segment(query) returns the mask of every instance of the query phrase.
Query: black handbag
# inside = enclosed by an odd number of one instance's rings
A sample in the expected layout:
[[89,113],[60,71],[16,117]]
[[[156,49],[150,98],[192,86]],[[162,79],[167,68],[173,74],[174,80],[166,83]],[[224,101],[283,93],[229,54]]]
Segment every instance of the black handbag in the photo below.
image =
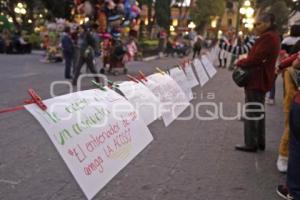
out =
[[240,68],[235,68],[232,74],[232,78],[235,83],[240,87],[245,87],[248,81],[252,70],[247,70]]

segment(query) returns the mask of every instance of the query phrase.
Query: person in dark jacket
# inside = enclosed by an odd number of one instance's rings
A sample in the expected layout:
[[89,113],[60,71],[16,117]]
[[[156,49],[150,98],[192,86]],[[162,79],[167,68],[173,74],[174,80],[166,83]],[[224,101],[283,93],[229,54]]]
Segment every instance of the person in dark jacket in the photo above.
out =
[[70,32],[70,27],[66,26],[68,27],[65,27],[64,33],[61,40],[62,50],[63,48],[63,54],[65,61],[65,75],[64,75],[66,79],[72,79],[71,70],[74,66],[73,67],[74,53],[74,44],[71,37]]
[[[80,75],[81,69],[84,64],[86,64],[91,73],[96,74],[97,74],[94,63],[96,46],[97,45],[95,39],[91,33],[89,31],[87,26],[83,24],[80,28],[79,46],[80,50],[79,60],[77,65],[75,69],[75,72],[72,84],[75,86],[77,85],[77,81]],[[99,83],[99,77],[95,76],[95,80]]]
[[[300,200],[300,173],[299,168],[300,170],[300,91],[298,87],[298,91],[291,106],[290,113],[290,134],[289,151],[289,155],[287,175],[287,186],[281,185],[280,184],[277,188],[277,194],[286,199],[295,200]],[[298,76],[298,84],[300,84],[300,76]]]
[[[298,87],[298,92],[292,105],[290,115],[290,130],[291,132],[289,148],[289,160],[288,164],[287,183],[287,187],[288,185],[290,195],[296,200],[300,200],[300,171],[299,173],[300,165],[300,91]],[[298,79],[298,83],[300,82]],[[298,78],[299,80],[299,75]]]
[[236,150],[250,152],[255,152],[258,150],[265,150],[265,113],[264,109],[265,94],[272,88],[275,77],[275,65],[280,49],[280,36],[275,27],[275,16],[271,14],[261,14],[256,22],[255,27],[255,32],[259,37],[250,51],[247,58],[242,59],[237,62],[237,67],[239,67],[251,71],[249,77],[248,81],[245,87],[245,107],[244,134],[245,144],[235,146]]
[[296,53],[297,53],[297,49],[296,51],[295,48],[299,48],[300,42],[300,25],[292,25],[290,31],[290,35],[288,37],[284,38],[281,44],[281,48],[286,51],[289,55]]
[[193,59],[197,58],[196,57],[196,56],[199,57],[201,52],[202,46],[202,40],[199,36],[197,39],[197,40],[193,46]]

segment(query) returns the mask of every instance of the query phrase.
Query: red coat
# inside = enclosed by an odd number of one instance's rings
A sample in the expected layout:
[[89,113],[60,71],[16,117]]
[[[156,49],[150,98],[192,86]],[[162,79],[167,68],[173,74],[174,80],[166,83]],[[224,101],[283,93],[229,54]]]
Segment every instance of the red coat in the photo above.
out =
[[299,90],[295,97],[295,102],[299,104],[300,104],[300,92]]
[[254,45],[251,49],[249,53],[247,58],[238,61],[237,66],[243,68],[257,68],[250,76],[249,81],[245,88],[247,90],[256,90],[264,92],[270,91],[274,83],[275,77],[275,67],[276,63],[280,50],[280,37],[278,33],[274,31],[268,31],[261,35],[256,41]]
[[290,55],[289,57],[281,61],[280,66],[279,64],[279,69],[283,70],[284,69],[288,68],[288,67],[292,66],[293,62],[298,58],[299,54],[297,53]]

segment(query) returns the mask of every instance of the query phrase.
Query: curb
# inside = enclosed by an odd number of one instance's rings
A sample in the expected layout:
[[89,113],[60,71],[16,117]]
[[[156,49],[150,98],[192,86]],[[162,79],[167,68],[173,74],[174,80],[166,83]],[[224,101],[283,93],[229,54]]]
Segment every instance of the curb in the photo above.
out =
[[39,50],[32,50],[31,54],[38,55],[44,55],[45,53],[45,51]]
[[[149,57],[143,58],[142,61],[148,62],[146,61],[151,61],[162,58],[159,56],[151,56]],[[33,49],[32,54],[37,55],[41,55],[41,56],[45,54],[45,51],[39,50],[34,50]]]
[[158,56],[153,56],[149,57],[143,58],[143,62],[144,60],[145,62],[155,60],[161,58]]

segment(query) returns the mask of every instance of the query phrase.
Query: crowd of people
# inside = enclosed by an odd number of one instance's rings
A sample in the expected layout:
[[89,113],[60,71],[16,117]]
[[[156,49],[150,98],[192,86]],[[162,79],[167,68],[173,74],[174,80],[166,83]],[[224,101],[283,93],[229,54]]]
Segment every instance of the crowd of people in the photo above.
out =
[[[278,76],[282,76],[284,81],[283,113],[285,120],[284,129],[280,143],[277,164],[278,171],[282,173],[287,173],[287,184],[278,186],[277,193],[285,199],[296,200],[300,200],[300,112],[299,108],[300,100],[300,25],[295,25],[291,27],[290,35],[284,38],[278,33],[274,15],[265,13],[259,16],[255,24],[255,36],[248,37],[244,40],[238,39],[235,45],[225,37],[220,40],[219,45],[220,49],[219,58],[220,67],[227,67],[232,70],[239,69],[243,70],[247,75],[244,77],[246,81],[244,86],[245,90],[245,100],[246,112],[243,117],[244,125],[244,144],[235,146],[236,151],[251,152],[265,151],[266,147],[265,128],[265,103],[274,104],[275,90],[276,80]],[[247,56],[238,60],[239,56],[247,54]]]
[[32,48],[30,43],[24,39],[20,31],[11,31],[7,29],[4,29],[4,30],[0,32],[0,53],[15,54],[22,54],[31,53],[31,48]]
[[[122,40],[119,34],[111,34],[113,35],[107,33],[103,34],[98,33],[98,28],[96,24],[83,24],[73,30],[67,25],[61,37],[61,46],[65,63],[65,79],[72,79],[73,85],[76,85],[79,76],[81,71],[82,66],[85,64],[90,72],[94,74],[100,73],[102,74],[106,73],[110,73],[117,74],[120,68],[126,75],[127,71],[125,64],[128,62],[133,60],[138,50],[136,43],[136,39],[133,37],[128,37],[126,41]],[[102,59],[102,66],[99,72],[96,69],[95,65],[95,61]]]
[[192,51],[193,55],[192,58],[200,57],[202,48],[210,48],[211,46],[211,40],[205,40],[201,35],[193,34],[192,30],[190,33],[184,36],[183,34],[179,34],[173,37],[171,36],[166,37],[167,39],[166,44],[164,50],[164,52],[167,57],[171,55],[173,57],[176,55],[181,57],[188,56]]
[[[43,40],[41,46],[46,52],[43,62],[60,62],[64,60],[65,66],[65,79],[73,79],[73,84],[75,85],[83,65],[86,64],[88,70],[93,73],[99,73],[103,74],[107,73],[116,75],[120,72],[127,73],[126,63],[134,60],[138,53],[138,42],[135,35],[130,34],[125,37],[119,32],[111,32],[99,33],[99,25],[96,23],[89,23],[78,25],[73,23],[63,22],[56,25],[50,24],[49,23],[47,32],[42,33]],[[156,36],[159,40],[158,52],[161,51],[167,56],[171,55],[188,56],[193,50],[193,58],[200,56],[202,48],[207,46],[207,43],[202,36],[193,36],[180,34],[176,36],[169,36],[162,27]],[[100,63],[100,72],[96,71],[97,67],[95,65],[96,63]]]
[[[227,67],[232,70],[239,68],[247,72],[247,82],[245,86],[245,100],[246,112],[242,120],[244,121],[244,144],[240,145],[236,145],[235,150],[245,152],[252,152],[265,151],[266,147],[265,114],[265,103],[271,104],[275,103],[276,80],[278,76],[282,76],[284,81],[284,95],[283,99],[284,107],[283,113],[285,120],[284,129],[280,143],[277,164],[278,171],[282,173],[287,173],[287,184],[278,186],[277,193],[286,199],[293,199],[300,200],[300,129],[300,111],[300,31],[299,26],[293,26],[290,32],[290,36],[283,38],[276,29],[275,16],[271,14],[261,14],[256,21],[254,30],[255,34],[244,39],[238,37],[235,44],[224,37],[219,41],[219,45],[220,49],[219,58],[220,67]],[[95,68],[93,61],[97,55],[103,54],[103,67],[99,73],[109,72],[116,67],[122,67],[125,62],[130,61],[137,51],[134,38],[130,38],[125,46],[118,36],[107,34],[100,35],[96,33],[97,27],[90,27],[83,25],[78,28],[78,34],[74,34],[69,27],[66,26],[61,42],[66,65],[65,78],[74,80],[72,82],[75,86],[83,64],[86,63],[88,69],[94,74],[98,73]],[[172,38],[160,33],[159,38],[167,39],[165,50],[166,55],[181,54],[185,55],[185,45],[193,50],[193,58],[199,56],[204,45],[204,41],[200,36],[196,36],[193,44],[188,44],[182,39],[182,35]],[[100,39],[102,42],[102,49],[97,48]],[[247,54],[247,57],[241,56]]]
[[[289,37],[283,37],[278,33],[275,22],[275,16],[271,14],[261,14],[256,21],[254,30],[255,35],[237,39],[235,44],[224,37],[219,41],[220,52],[219,57],[220,67],[227,67],[233,70],[237,68],[241,69],[247,72],[247,82],[244,87],[245,89],[245,101],[246,111],[243,117],[244,125],[244,144],[240,145],[236,145],[235,150],[245,152],[252,152],[265,151],[266,147],[265,107],[265,103],[275,104],[276,78],[282,75],[284,82],[284,95],[283,100],[284,108],[283,113],[285,120],[284,129],[280,143],[277,164],[278,171],[282,173],[287,173],[287,184],[278,186],[277,193],[285,199],[289,199],[300,200],[300,103],[300,31],[299,26],[292,26]],[[124,69],[124,63],[132,60],[137,50],[136,42],[133,36],[129,38],[125,45],[118,34],[98,34],[96,25],[82,25],[73,31],[67,25],[61,38],[61,44],[62,50],[65,60],[65,79],[72,79],[73,85],[76,85],[83,64],[86,64],[90,72],[95,74],[110,72],[115,68],[120,68]],[[167,39],[165,50],[166,55],[181,54],[185,55],[186,50],[184,44],[193,50],[193,58],[200,56],[201,50],[205,42],[201,36],[196,36],[193,44],[188,44],[182,39],[182,35],[172,38],[164,34],[160,33],[159,38]],[[100,72],[96,71],[94,59],[101,54],[103,62]]]

